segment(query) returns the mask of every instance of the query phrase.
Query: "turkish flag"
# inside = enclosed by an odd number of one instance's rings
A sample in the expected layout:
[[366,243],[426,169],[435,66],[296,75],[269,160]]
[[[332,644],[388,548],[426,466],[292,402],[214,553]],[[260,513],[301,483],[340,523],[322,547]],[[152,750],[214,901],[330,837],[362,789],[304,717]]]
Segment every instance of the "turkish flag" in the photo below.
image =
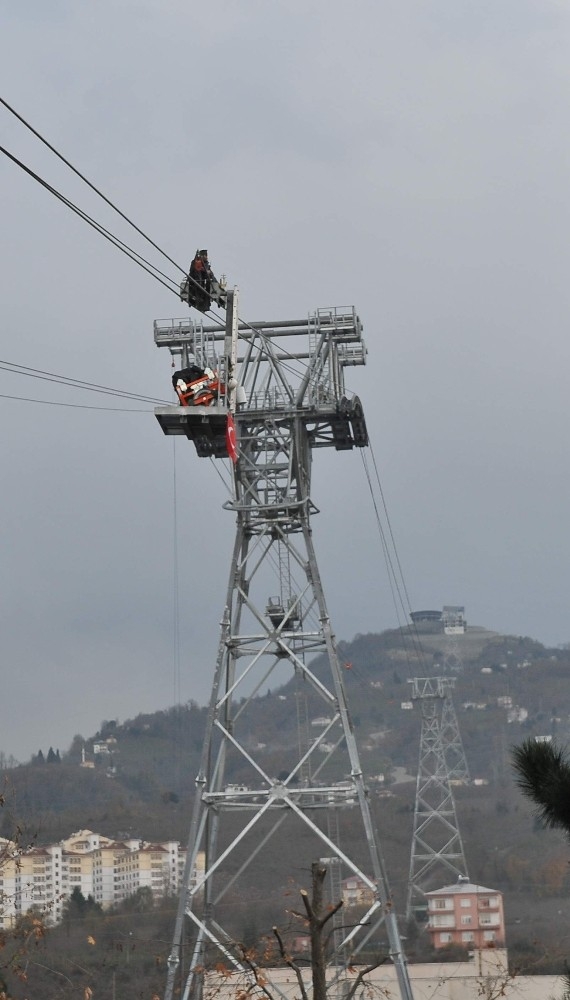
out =
[[228,412],[225,438],[226,440],[226,446],[228,455],[235,465],[238,460],[238,454],[236,436],[236,431],[234,419],[232,414]]

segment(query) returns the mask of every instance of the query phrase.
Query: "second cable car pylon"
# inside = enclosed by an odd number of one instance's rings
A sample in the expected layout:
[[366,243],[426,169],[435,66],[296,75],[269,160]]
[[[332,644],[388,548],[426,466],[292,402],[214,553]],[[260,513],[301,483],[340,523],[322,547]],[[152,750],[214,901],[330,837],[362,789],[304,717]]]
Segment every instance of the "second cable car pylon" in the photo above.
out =
[[[368,894],[366,913],[356,922],[336,923],[328,958],[330,995],[342,996],[348,970],[374,948],[386,947],[394,964],[402,1000],[414,1000],[367,787],[360,763],[335,637],[331,626],[312,539],[312,519],[317,510],[310,495],[312,450],[327,447],[344,451],[369,444],[361,400],[345,391],[345,367],[366,364],[366,352],[361,321],[353,308],[320,308],[306,319],[244,324],[237,317],[237,290],[228,292],[225,328],[187,319],[155,321],[155,343],[167,347],[182,369],[191,365],[216,372],[222,389],[210,405],[159,407],[155,413],[164,433],[182,435],[193,441],[199,456],[228,457],[228,416],[237,442],[230,441],[233,494],[224,507],[236,517],[236,531],[188,845],[188,854],[169,961],[165,1000],[204,997],[208,971],[221,963],[246,978],[253,974],[234,936],[224,924],[224,901],[254,876],[256,867],[268,856],[276,884],[286,884],[291,872],[282,869],[279,844],[295,842],[295,870],[310,872],[312,861],[325,858],[333,876],[333,895],[344,877],[355,876]],[[266,744],[254,739],[253,715],[264,710],[260,694],[291,681],[298,688],[283,704],[291,706],[289,723]],[[338,819],[346,809],[357,815],[349,843],[342,844]],[[283,985],[264,967],[265,995],[284,996]],[[189,929],[193,930],[189,948],[182,947]],[[203,870],[197,863],[202,851],[205,857]],[[309,726],[309,712],[319,714]]]

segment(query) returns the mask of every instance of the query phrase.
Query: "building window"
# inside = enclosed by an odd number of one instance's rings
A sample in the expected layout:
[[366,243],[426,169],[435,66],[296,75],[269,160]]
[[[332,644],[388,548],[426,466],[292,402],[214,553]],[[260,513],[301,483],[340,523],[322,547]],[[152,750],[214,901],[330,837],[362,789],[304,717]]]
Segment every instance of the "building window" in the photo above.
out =
[[464,925],[470,925],[472,922],[472,916],[470,915],[462,915],[461,918],[461,924]]
[[471,899],[463,897],[460,901],[460,905],[462,908],[466,908],[471,907],[471,903],[472,903]]
[[431,925],[434,927],[454,927],[454,919],[453,915],[436,915],[431,918]]
[[440,933],[439,937],[440,943],[444,944],[451,943],[453,939],[453,937],[451,933]]
[[451,899],[436,899],[432,901],[433,909],[439,910],[452,909],[453,904]]
[[483,937],[485,941],[494,941],[495,939],[495,932],[493,931],[484,931]]
[[461,933],[461,938],[463,942],[472,942],[474,939],[474,935],[472,931],[466,931]]

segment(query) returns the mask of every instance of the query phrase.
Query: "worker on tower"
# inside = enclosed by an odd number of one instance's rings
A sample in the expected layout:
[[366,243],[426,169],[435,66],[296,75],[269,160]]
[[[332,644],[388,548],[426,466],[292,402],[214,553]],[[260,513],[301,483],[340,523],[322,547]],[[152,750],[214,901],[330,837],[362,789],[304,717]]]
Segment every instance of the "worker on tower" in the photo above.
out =
[[209,263],[207,250],[197,250],[194,258],[190,266],[190,279],[198,283],[210,295],[210,290],[211,282],[214,276]]
[[225,309],[226,302],[225,282],[223,278],[219,281],[215,277],[209,262],[207,250],[197,250],[195,256],[190,265],[189,274],[180,285],[180,294],[181,300],[203,312],[207,312],[213,302]]

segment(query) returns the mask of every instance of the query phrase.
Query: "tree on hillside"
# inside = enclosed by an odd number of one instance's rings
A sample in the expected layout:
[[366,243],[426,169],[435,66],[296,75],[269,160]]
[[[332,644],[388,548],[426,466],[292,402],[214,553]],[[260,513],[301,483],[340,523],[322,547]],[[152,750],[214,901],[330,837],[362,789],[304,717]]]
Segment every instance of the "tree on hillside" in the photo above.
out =
[[154,907],[154,898],[152,890],[149,886],[141,886],[132,894],[124,899],[121,904],[121,908],[122,912],[131,913],[143,913],[151,911]]
[[517,783],[523,792],[537,807],[537,815],[547,827],[562,829],[570,840],[570,756],[567,750],[553,743],[543,742],[530,738],[512,749],[513,766],[517,777]]
[[94,913],[99,915],[103,912],[100,904],[95,901],[94,897],[90,895],[86,898],[81,891],[79,886],[75,886],[71,894],[65,903],[63,909],[62,920],[68,922],[76,920],[83,920],[88,916]]

